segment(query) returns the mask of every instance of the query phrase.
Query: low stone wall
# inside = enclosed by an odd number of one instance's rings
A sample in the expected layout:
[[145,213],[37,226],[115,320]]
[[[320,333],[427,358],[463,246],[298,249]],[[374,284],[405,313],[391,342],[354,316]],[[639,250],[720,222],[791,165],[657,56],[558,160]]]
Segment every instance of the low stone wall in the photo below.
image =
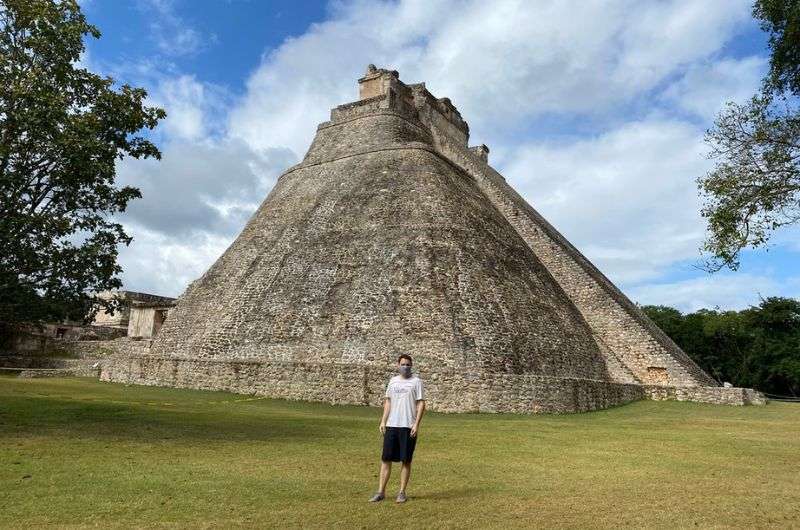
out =
[[657,401],[667,400],[688,401],[724,405],[765,405],[767,400],[763,394],[753,389],[732,387],[679,387],[645,386],[645,392],[648,398]]
[[[72,375],[99,376],[104,381],[143,385],[216,390],[286,399],[346,404],[380,405],[388,379],[396,373],[391,370],[355,364],[182,359],[149,354],[151,341],[143,340],[118,339],[111,341],[88,341],[72,343],[76,358],[59,358],[17,355],[0,357],[0,364],[7,368],[64,370]],[[467,373],[450,370],[427,370],[419,374],[425,382],[428,409],[441,412],[561,413],[584,412],[606,408],[642,399],[690,401],[726,405],[761,405],[767,402],[762,394],[751,389],[715,387],[675,387],[614,383],[585,379],[561,378],[527,375]]]
[[126,337],[108,341],[82,341],[73,343],[68,350],[78,357],[101,357],[113,354],[133,355],[149,353],[153,341],[149,339],[135,340]]
[[19,369],[21,377],[50,377],[62,375],[70,375],[86,377],[99,377],[100,366],[105,359],[112,355],[131,355],[148,353],[152,341],[146,340],[137,341],[126,338],[120,338],[112,340],[60,340],[54,343],[58,346],[47,349],[20,349],[9,351],[0,351],[0,370],[15,372]]
[[[103,360],[100,380],[145,385],[217,390],[287,399],[344,404],[380,405],[387,381],[395,372],[363,365],[296,363],[271,363],[255,361],[229,361],[182,359],[145,355],[116,355]],[[466,373],[442,370],[420,373],[425,382],[428,408],[433,411],[450,412],[564,413],[590,411],[617,405],[644,398],[644,387],[589,380],[522,375]]]
[[84,376],[97,376],[97,370],[90,374],[77,374],[71,369],[21,369],[17,377],[24,378],[39,378],[60,377],[77,376],[75,375]]
[[101,360],[97,358],[63,358],[32,356],[20,356],[0,356],[0,367],[7,369],[19,369],[24,372],[31,372],[24,374],[28,377],[34,377],[33,372],[42,371],[42,376],[65,375],[71,375],[87,377],[99,377]]

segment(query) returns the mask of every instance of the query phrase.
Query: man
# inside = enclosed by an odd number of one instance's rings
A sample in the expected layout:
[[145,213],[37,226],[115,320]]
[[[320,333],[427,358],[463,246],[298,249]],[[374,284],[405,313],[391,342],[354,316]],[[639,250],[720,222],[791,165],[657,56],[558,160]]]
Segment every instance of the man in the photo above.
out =
[[384,436],[378,492],[369,501],[376,502],[385,499],[385,489],[390,477],[392,462],[402,462],[400,481],[400,489],[396,499],[397,504],[406,502],[407,498],[405,492],[410,474],[412,458],[418,435],[419,425],[425,409],[424,389],[422,380],[411,372],[413,361],[409,355],[403,354],[398,357],[399,375],[392,377],[387,386],[379,429]]

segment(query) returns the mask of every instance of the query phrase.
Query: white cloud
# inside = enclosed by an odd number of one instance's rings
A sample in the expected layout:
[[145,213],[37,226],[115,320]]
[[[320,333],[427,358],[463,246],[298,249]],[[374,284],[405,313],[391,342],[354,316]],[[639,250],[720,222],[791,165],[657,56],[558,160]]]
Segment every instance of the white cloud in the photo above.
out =
[[[424,81],[435,96],[449,96],[472,126],[473,143],[484,141],[492,147],[492,160],[526,198],[615,281],[624,286],[656,281],[678,262],[694,259],[704,231],[694,180],[711,166],[704,156],[703,128],[685,117],[687,112],[707,120],[725,99],[739,99],[751,94],[764,67],[764,58],[719,58],[723,46],[750,17],[750,0],[668,1],[642,3],[633,0],[587,1],[578,4],[554,1],[413,0],[378,2],[364,0],[331,4],[330,18],[265,54],[237,102],[223,89],[183,74],[156,75],[146,63],[138,74],[149,81],[152,101],[165,107],[169,115],[162,128],[164,160],[160,163],[136,162],[120,166],[125,179],[141,186],[146,197],[133,203],[124,221],[137,240],[121,254],[127,288],[177,295],[215,260],[270,188],[275,176],[305,153],[319,123],[328,119],[329,108],[357,99],[357,83],[367,63],[398,69],[405,82]],[[627,290],[644,303],[667,303],[689,310],[702,305],[752,304],[752,294],[737,295],[731,275],[673,283],[640,285]],[[166,0],[149,0],[153,8],[167,14],[153,32],[169,55],[192,53],[202,46]],[[540,120],[572,124],[559,139],[531,140]],[[767,276],[751,277],[766,295],[781,288]],[[601,133],[585,138],[576,133],[587,120]]]
[[136,238],[130,246],[120,248],[120,261],[124,267],[123,279],[124,289],[177,297],[182,293],[190,282],[200,277],[219,256],[231,242],[230,237],[201,233],[196,233],[183,238],[177,238],[158,231],[152,231],[135,224],[126,224],[126,230]]
[[708,168],[700,131],[680,121],[647,120],[627,124],[597,137],[564,144],[530,144],[517,149],[504,166],[503,172],[516,189],[561,232],[615,282],[631,283],[659,276],[668,266],[677,261],[698,257],[697,249],[703,236],[703,222],[699,215],[699,202],[694,179]]
[[693,312],[703,308],[742,309],[758,304],[761,297],[772,296],[779,292],[784,296],[800,296],[800,276],[789,281],[790,292],[786,292],[785,287],[771,277],[751,274],[720,274],[675,282],[644,285],[629,289],[627,293],[632,299],[642,304],[665,305],[677,308],[684,312]]
[[756,93],[761,79],[767,68],[766,57],[752,56],[742,59],[725,59],[714,62],[707,62],[692,65],[681,79],[669,87],[663,94],[666,100],[710,122],[727,101],[743,102]]
[[165,134],[169,139],[196,141],[219,133],[222,117],[227,110],[227,104],[230,97],[223,88],[211,84],[198,81],[194,75],[180,75],[175,77],[159,77],[155,89],[148,99],[148,104],[158,106],[167,109],[167,117],[160,125],[160,133]]
[[272,187],[277,176],[297,160],[291,152],[280,148],[266,148],[256,151],[239,139],[229,137],[224,126],[230,103],[230,96],[224,89],[198,80],[190,75],[165,76],[146,66],[127,72],[151,88],[147,104],[164,107],[168,115],[153,136],[162,151],[162,160],[149,159],[145,160],[125,159],[118,163],[119,184],[138,187],[144,197],[133,201],[119,218],[135,241],[119,253],[124,272],[123,279],[126,289],[173,295],[179,294],[189,282],[203,273],[233,239]]
[[190,27],[187,22],[176,14],[173,0],[141,0],[142,9],[148,11],[149,16],[154,20],[150,25],[151,35],[159,49],[166,55],[173,56],[191,55],[198,52],[211,43],[216,43],[216,35],[204,35],[194,28]]
[[631,84],[635,87],[644,86],[652,87],[678,66],[687,64],[709,56],[718,50],[730,37],[731,31],[735,25],[749,19],[751,10],[751,1],[710,1],[678,0],[670,2],[649,2],[644,5],[640,2],[627,3],[621,35],[621,59],[617,61],[613,76],[615,84],[621,87]]
[[331,20],[312,26],[305,34],[289,40],[263,58],[262,63],[249,80],[247,96],[231,117],[231,131],[255,147],[287,146],[300,156],[310,142],[316,123],[324,120],[330,107],[356,99],[354,81],[368,63],[397,68],[405,81],[424,81],[436,96],[450,96],[479,135],[507,133],[543,113],[597,113],[646,93],[686,64],[709,57],[728,40],[737,24],[749,18],[749,2],[745,0],[682,1],[640,3],[623,0],[604,2],[555,2],[501,1],[431,2],[418,0],[395,3],[353,2],[336,9]]
[[118,169],[121,183],[141,188],[143,198],[132,202],[121,219],[173,237],[183,238],[188,234],[206,233],[231,237],[235,235],[268,192],[279,173],[295,160],[286,150],[263,150],[257,153],[238,140],[223,140],[218,142],[172,142],[162,149],[162,160],[126,160],[120,163]]

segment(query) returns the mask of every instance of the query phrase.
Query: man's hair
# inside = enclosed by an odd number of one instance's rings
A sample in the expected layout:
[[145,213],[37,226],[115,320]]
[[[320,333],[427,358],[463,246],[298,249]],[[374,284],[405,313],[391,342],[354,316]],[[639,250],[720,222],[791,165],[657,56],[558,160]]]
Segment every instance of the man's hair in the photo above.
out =
[[397,361],[399,364],[402,359],[406,359],[412,364],[413,364],[413,360],[411,356],[407,354],[402,354],[398,357]]

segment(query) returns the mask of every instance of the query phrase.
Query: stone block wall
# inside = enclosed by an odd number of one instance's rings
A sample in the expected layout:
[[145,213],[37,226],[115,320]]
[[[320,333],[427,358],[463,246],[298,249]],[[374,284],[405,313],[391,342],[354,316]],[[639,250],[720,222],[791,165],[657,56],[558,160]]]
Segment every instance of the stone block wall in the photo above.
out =
[[62,358],[15,356],[1,356],[0,365],[3,369],[20,369],[22,377],[37,377],[40,372],[46,376],[65,376],[98,377],[100,370],[100,358]]
[[[381,70],[370,66],[366,76],[360,81],[362,101],[339,107],[332,113],[333,121],[320,126],[326,128],[357,116],[366,117],[378,109],[395,111],[413,123],[419,123],[428,131],[429,143],[435,153],[474,179],[481,191],[513,227],[576,306],[592,330],[594,340],[605,357],[609,373],[616,382],[681,386],[717,386],[716,382],[706,374],[656,326],[618,289],[514,190],[506,182],[504,178],[487,164],[488,147],[482,146],[471,149],[467,147],[469,128],[448,98],[435,99],[425,88],[424,84],[405,85],[400,81],[396,71]],[[328,140],[339,148],[352,149],[352,145],[368,145],[353,142],[331,135]],[[331,149],[319,150],[319,135],[310,151],[332,153]]]
[[170,304],[176,300],[174,298],[145,293],[129,291],[102,291],[97,297],[108,300],[115,298],[120,300],[121,305],[113,315],[102,309],[95,315],[92,325],[100,327],[118,327],[123,329],[127,329],[131,311],[131,305],[135,303],[158,304]]
[[162,325],[171,307],[165,306],[136,306],[134,305],[131,310],[127,336],[131,338],[146,339],[151,339],[156,336]]
[[[0,365],[6,368],[30,369],[29,377],[40,376],[39,370],[50,370],[49,376],[61,374],[99,377],[103,381],[131,384],[212,390],[285,399],[341,404],[380,406],[388,379],[396,373],[392,370],[363,364],[230,360],[184,359],[150,354],[153,341],[122,339],[107,341],[84,341],[70,344],[75,358],[60,358],[17,356],[0,356]],[[493,373],[427,367],[418,372],[425,382],[428,410],[449,413],[563,413],[586,412],[615,406],[642,399],[690,401],[726,405],[760,405],[766,402],[763,395],[750,389],[714,387],[670,387],[654,385],[624,384],[588,379]]]
[[651,385],[645,387],[645,393],[649,399],[659,401],[669,400],[686,401],[724,405],[765,405],[767,400],[763,394],[753,389],[732,387],[668,387]]
[[[394,372],[366,365],[351,365],[334,363],[277,362],[183,359],[146,355],[117,355],[105,359],[102,364],[100,380],[155,386],[216,390],[286,399],[341,404],[357,404],[377,406],[381,404],[387,382]],[[551,413],[583,412],[605,408],[644,398],[645,393],[642,386],[609,383],[593,380],[510,374],[487,374],[454,370],[428,370],[419,374],[425,383],[428,410],[443,412]]]
[[[589,411],[647,398],[741,405],[763,403],[763,396],[752,390],[721,388],[488,165],[488,147],[468,148],[469,128],[448,98],[435,99],[422,85],[404,85],[396,72],[370,68],[360,83],[361,101],[333,108],[330,122],[322,123],[304,161],[286,172],[236,241],[204,277],[188,289],[177,309],[180,318],[171,317],[154,344],[115,341],[116,355],[105,357],[100,379],[136,384],[219,390],[278,398],[379,406],[397,350],[418,353],[416,366],[426,384],[429,409],[444,412],[559,413]],[[504,290],[519,274],[537,276],[509,293]],[[528,312],[518,309],[517,299],[547,304]],[[354,274],[366,266],[380,274]],[[504,274],[483,280],[487,272]],[[485,232],[491,239],[474,240]],[[513,267],[505,262],[519,256]],[[455,258],[446,253],[459,248]]]
[[398,112],[381,110],[321,126],[303,165],[286,172],[237,239],[207,273],[186,292],[155,340],[153,354],[165,357],[310,362],[351,362],[391,368],[400,352],[412,352],[417,367],[454,367],[485,372],[532,373],[557,377],[607,378],[604,361],[585,321],[526,244],[466,174],[433,150],[429,132],[419,123]]
[[[102,362],[100,380],[122,383],[222,391],[284,399],[341,404],[381,405],[387,381],[395,372],[372,366],[330,363],[277,362],[186,359],[137,354],[107,356]],[[565,413],[586,412],[615,406],[642,399],[690,401],[724,405],[758,405],[766,403],[763,395],[750,389],[714,387],[669,387],[654,385],[624,384],[582,379],[428,369],[419,373],[425,384],[428,410],[448,413]]]
[[668,337],[574,247],[539,214],[493,169],[474,153],[449,140],[446,135],[438,135],[433,131],[437,149],[448,159],[475,179],[479,187],[527,243],[573,302],[591,327],[595,339],[606,356],[609,372],[616,381],[679,386],[717,386],[716,382],[706,374]]

